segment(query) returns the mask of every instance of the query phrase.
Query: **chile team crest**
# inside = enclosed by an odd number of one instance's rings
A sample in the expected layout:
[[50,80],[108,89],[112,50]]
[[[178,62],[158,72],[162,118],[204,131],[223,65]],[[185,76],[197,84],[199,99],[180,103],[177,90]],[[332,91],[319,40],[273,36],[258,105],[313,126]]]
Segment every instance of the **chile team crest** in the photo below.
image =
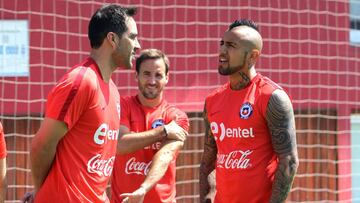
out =
[[160,126],[163,126],[165,122],[164,121],[163,119],[157,119],[153,121],[152,126],[153,129]]
[[241,108],[239,114],[240,112],[240,117],[243,119],[248,119],[251,115],[253,111],[251,104],[248,102],[246,103],[244,103]]

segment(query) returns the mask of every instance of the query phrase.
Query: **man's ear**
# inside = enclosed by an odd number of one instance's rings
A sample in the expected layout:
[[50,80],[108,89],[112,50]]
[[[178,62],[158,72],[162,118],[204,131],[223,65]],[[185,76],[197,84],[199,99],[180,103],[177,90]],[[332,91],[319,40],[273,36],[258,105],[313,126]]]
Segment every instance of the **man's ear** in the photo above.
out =
[[166,81],[166,85],[168,83],[169,79],[169,72],[168,72],[165,77]]
[[250,59],[249,57],[250,63],[251,64],[255,64],[258,59],[260,55],[260,51],[256,49],[253,49],[250,54]]
[[135,81],[138,82],[139,78],[138,72],[136,70],[135,72]]
[[108,32],[107,36],[106,37],[107,41],[110,43],[113,48],[116,48],[118,46],[116,42],[116,36],[115,36],[116,34],[112,32]]

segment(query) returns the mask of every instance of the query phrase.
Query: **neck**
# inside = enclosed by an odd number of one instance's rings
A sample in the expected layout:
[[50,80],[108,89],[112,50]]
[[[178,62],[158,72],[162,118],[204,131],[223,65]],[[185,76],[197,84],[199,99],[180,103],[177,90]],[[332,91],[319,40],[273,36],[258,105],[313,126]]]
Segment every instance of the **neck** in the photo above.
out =
[[102,78],[104,81],[104,82],[108,83],[110,79],[112,74],[116,69],[116,67],[114,67],[110,64],[110,60],[108,60],[108,56],[107,58],[105,53],[100,50],[101,48],[97,49],[92,49],[90,55],[91,58],[95,61],[99,68]]
[[140,92],[138,95],[138,98],[141,104],[144,106],[148,107],[153,108],[159,105],[162,101],[163,97],[162,96],[162,92],[157,98],[153,99],[148,99],[144,97]]
[[252,67],[246,71],[240,71],[233,74],[229,76],[230,85],[231,89],[235,90],[239,90],[243,89],[248,86],[251,80],[255,77],[257,73],[256,74],[255,68]]

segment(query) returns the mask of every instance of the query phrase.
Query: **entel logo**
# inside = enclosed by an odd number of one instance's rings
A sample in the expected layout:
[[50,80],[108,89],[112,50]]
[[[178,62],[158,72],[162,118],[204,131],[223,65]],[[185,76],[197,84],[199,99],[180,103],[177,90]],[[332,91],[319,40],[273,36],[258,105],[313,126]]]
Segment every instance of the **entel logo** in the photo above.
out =
[[253,133],[253,129],[252,127],[248,129],[247,128],[241,129],[240,127],[234,128],[226,128],[224,124],[225,123],[219,123],[221,124],[219,125],[215,122],[211,122],[210,126],[211,128],[212,133],[214,134],[215,140],[217,139],[219,132],[219,126],[220,126],[221,132],[219,138],[220,142],[221,141],[226,137],[231,138],[254,138],[255,136]]
[[94,142],[99,145],[101,145],[105,143],[106,137],[109,140],[117,140],[118,138],[118,131],[116,130],[109,130],[109,126],[105,123],[104,123],[99,126],[99,127],[96,131],[94,135]]

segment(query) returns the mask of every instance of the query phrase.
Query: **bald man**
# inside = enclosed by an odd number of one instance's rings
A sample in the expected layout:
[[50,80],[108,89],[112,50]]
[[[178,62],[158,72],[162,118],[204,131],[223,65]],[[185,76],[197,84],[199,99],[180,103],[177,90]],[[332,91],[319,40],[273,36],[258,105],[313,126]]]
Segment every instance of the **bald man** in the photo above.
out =
[[[232,203],[279,202],[284,202],[288,196],[298,165],[298,161],[294,115],[291,101],[285,91],[278,85],[266,77],[256,72],[255,65],[260,56],[263,45],[262,38],[255,23],[249,20],[243,19],[234,21],[223,35],[220,45],[218,73],[229,77],[229,82],[213,92],[205,99],[204,118],[206,127],[204,149],[200,169],[200,202]],[[208,176],[215,168],[216,174],[216,193],[211,192]]]

